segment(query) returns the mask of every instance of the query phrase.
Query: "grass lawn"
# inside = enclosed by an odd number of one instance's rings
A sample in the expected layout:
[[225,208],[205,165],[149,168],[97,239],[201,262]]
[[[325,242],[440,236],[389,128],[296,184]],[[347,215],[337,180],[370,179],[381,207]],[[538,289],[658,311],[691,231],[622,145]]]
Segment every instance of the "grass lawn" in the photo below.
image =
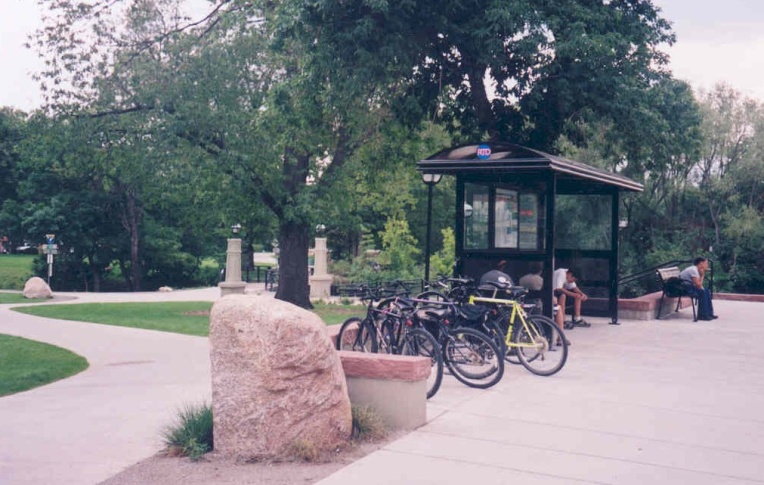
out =
[[44,301],[48,301],[48,299],[28,299],[24,297],[22,293],[10,293],[0,292],[0,304],[30,303],[35,303]]
[[[14,308],[15,311],[45,317],[155,330],[207,337],[209,328],[209,311],[212,306],[212,302],[152,302],[150,303],[88,303]],[[320,316],[328,326],[340,323],[352,316],[365,316],[365,307],[326,304],[318,304],[314,312]]]
[[27,280],[33,275],[32,270],[33,261],[36,255],[0,255],[0,289],[18,290],[22,290]]
[[340,324],[349,318],[354,317],[364,317],[366,314],[366,307],[359,305],[345,305],[337,304],[315,303],[313,311],[315,313],[323,319],[326,325],[333,325]]
[[61,319],[171,332],[190,335],[207,336],[209,325],[208,313],[212,302],[167,302],[145,303],[129,302],[131,303],[88,303],[14,308],[15,311],[45,317]]
[[88,366],[87,360],[80,356],[62,348],[47,344],[7,335],[0,334],[0,396],[7,395],[28,390],[37,387],[71,376],[85,370]]

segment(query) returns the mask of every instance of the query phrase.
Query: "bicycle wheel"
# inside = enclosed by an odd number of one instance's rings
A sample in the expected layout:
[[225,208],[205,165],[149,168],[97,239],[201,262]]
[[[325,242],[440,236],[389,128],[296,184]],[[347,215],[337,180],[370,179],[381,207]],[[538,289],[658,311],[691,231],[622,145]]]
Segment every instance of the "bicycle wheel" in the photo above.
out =
[[[556,327],[559,329],[555,321],[550,318],[543,315],[535,314],[537,315],[526,315],[526,320],[529,322],[537,321],[535,322],[544,322],[540,325],[551,325]],[[528,362],[531,362],[541,354],[537,353],[534,357],[529,351],[527,356]],[[519,322],[518,323],[519,325],[523,325]],[[518,363],[520,363],[519,360],[518,358]]]
[[401,327],[402,323],[399,318],[392,317],[388,317],[380,324],[380,334],[378,344],[379,352],[391,354],[399,354],[402,344],[399,340],[401,339],[402,328]]
[[443,343],[443,360],[449,370],[457,380],[470,387],[485,389],[491,387],[499,382],[503,376],[504,370],[504,362],[498,349],[491,339],[482,333],[470,328],[457,328],[448,331]]
[[441,384],[443,375],[443,361],[440,346],[435,338],[430,334],[424,330],[416,328],[409,328],[403,337],[402,352],[400,352],[404,355],[428,357],[431,361],[431,371],[427,381],[427,399],[429,399],[437,393]]
[[506,333],[497,322],[487,318],[482,324],[480,331],[487,335],[494,343],[501,354],[507,358]]
[[493,327],[498,330],[502,344],[500,348],[505,361],[514,365],[520,365],[520,361],[517,356],[516,347],[507,346],[506,341],[506,336],[509,329],[509,315],[502,311],[495,314],[491,313],[485,325]]
[[541,318],[535,317],[526,321],[527,327],[522,326],[522,322],[516,322],[516,325],[520,325],[513,343],[517,344],[516,351],[521,364],[532,373],[542,376],[550,376],[560,371],[566,363],[568,352],[568,348],[564,334],[552,320],[546,317]]
[[354,317],[347,320],[343,323],[337,336],[336,345],[337,350],[342,350],[377,353],[378,349],[378,344],[374,335],[374,331],[370,323],[357,317]]

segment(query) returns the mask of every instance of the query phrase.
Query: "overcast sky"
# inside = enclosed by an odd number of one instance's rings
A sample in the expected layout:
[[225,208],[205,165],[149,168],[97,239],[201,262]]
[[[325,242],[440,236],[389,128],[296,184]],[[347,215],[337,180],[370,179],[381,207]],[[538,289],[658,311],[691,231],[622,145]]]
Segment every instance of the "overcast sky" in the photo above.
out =
[[[675,77],[689,81],[695,87],[709,88],[717,82],[723,81],[747,95],[764,101],[764,0],[655,0],[654,3],[663,9],[663,16],[672,22],[677,36],[677,43],[667,51],[671,56],[671,66]],[[40,106],[41,100],[36,84],[31,77],[31,73],[40,69],[42,64],[32,53],[23,47],[26,37],[39,26],[39,12],[35,0],[0,0],[0,106],[11,106],[26,110]]]

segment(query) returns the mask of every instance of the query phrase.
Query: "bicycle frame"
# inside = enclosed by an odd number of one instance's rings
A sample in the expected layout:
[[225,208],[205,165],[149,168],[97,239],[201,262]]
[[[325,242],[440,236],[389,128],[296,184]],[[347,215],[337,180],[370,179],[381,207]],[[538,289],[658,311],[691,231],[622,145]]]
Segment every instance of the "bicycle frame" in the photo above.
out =
[[532,342],[536,342],[536,338],[542,337],[535,326],[528,325],[526,318],[527,314],[523,308],[521,303],[515,300],[504,299],[485,297],[470,295],[469,300],[469,304],[480,303],[490,303],[504,307],[508,306],[512,308],[511,314],[508,319],[508,327],[505,339],[506,347],[525,347],[532,348],[536,347],[536,343],[521,343],[512,341],[514,325],[516,317],[518,317],[524,329],[528,334],[533,336]]

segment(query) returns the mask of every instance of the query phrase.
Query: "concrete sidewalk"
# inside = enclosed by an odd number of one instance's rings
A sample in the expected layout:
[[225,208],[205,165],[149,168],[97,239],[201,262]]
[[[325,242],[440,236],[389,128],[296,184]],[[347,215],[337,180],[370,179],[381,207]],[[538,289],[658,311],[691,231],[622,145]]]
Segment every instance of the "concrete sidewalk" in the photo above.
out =
[[[618,327],[594,318],[592,328],[579,328],[568,333],[573,344],[567,365],[557,376],[545,378],[532,375],[520,367],[511,366],[499,386],[485,391],[467,388],[447,375],[438,395],[428,403],[428,424],[319,482],[324,485],[411,483],[551,484],[576,483],[639,484],[764,484],[764,381],[760,369],[764,363],[764,306],[759,303],[720,301],[714,303],[720,320],[692,323],[688,309],[663,321],[643,322],[625,321]],[[161,449],[160,430],[174,419],[177,407],[211,398],[207,338],[39,318],[8,311],[9,305],[0,305],[0,331],[65,347],[88,358],[91,368],[72,378],[20,394],[0,398],[0,484],[97,483]],[[216,300],[218,288],[167,293],[80,295],[73,302],[98,301]]]
[[556,376],[544,378],[532,375],[520,367],[511,366],[497,387],[483,391],[466,388],[447,375],[439,392],[428,404],[428,424],[319,482],[323,485],[428,484],[559,484],[582,483],[613,484],[764,484],[764,316],[764,304],[718,301],[713,303],[721,318],[715,321],[693,323],[688,309],[665,320],[648,322],[623,321],[621,326],[608,326],[605,320],[592,319],[594,326],[568,332],[573,343],[566,367]]

